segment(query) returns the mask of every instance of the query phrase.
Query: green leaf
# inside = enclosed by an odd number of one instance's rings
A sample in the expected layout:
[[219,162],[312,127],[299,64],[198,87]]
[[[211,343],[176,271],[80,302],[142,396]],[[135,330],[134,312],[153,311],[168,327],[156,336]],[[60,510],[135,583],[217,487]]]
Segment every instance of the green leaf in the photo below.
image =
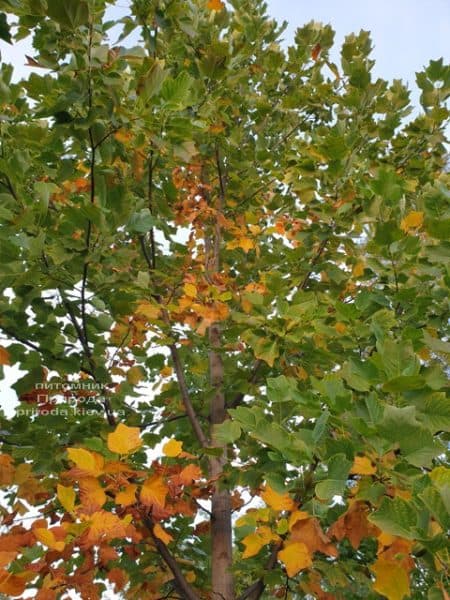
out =
[[315,489],[317,497],[322,500],[329,501],[335,496],[339,496],[343,494],[346,487],[348,474],[352,463],[346,458],[344,454],[338,454],[332,457],[331,457],[328,463],[328,471],[326,479],[316,484]]
[[0,38],[10,44],[12,43],[12,41],[9,24],[8,25],[7,18],[5,14],[6,13],[0,13]]
[[384,497],[379,508],[376,512],[369,516],[369,520],[379,527],[383,532],[409,539],[413,539],[417,535],[416,531],[417,521],[417,513],[410,503],[398,497],[391,499]]
[[234,421],[228,419],[219,425],[214,425],[213,437],[216,441],[222,444],[230,444],[237,440],[241,435],[241,428],[239,424]]
[[48,15],[56,21],[62,26],[67,28],[74,29],[82,25],[87,25],[89,20],[89,9],[87,1],[83,0],[65,0],[62,2],[59,0],[47,0],[48,10]]
[[131,217],[128,223],[128,227],[131,232],[144,234],[150,231],[154,227],[156,223],[155,219],[148,208],[144,208],[138,212],[134,213]]
[[166,78],[163,84],[162,83],[161,96],[164,101],[164,106],[169,109],[176,110],[180,110],[194,103],[194,95],[192,91],[193,84],[193,80],[187,72],[180,72],[176,78]]

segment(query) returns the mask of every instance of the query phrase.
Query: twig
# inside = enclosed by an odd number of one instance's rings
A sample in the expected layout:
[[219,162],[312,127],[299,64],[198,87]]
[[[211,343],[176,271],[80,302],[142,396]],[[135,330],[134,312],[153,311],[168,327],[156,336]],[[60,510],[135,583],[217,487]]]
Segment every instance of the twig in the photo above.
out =
[[144,523],[149,530],[154,543],[161,556],[166,563],[173,575],[180,591],[182,593],[185,600],[200,600],[197,595],[186,580],[180,568],[175,559],[164,542],[155,535],[154,530],[154,524],[151,517],[144,517]]
[[[263,593],[265,589],[266,585],[264,581],[264,575],[248,587],[236,600],[259,600]],[[282,542],[278,542],[273,548],[270,556],[264,568],[265,572],[272,571],[277,563],[277,559],[278,553],[282,546]]]
[[[260,359],[257,359],[254,364],[251,371],[251,375],[248,381],[249,384],[253,384],[257,381],[259,370],[264,362]],[[245,392],[239,392],[234,398],[230,404],[229,404],[228,408],[235,408],[241,404],[245,396]]]

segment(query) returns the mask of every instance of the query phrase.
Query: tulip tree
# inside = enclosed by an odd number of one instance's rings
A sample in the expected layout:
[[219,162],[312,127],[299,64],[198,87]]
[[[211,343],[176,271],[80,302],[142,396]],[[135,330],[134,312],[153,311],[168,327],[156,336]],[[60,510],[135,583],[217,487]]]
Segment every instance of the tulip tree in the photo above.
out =
[[112,598],[213,600],[302,599],[448,599],[450,505],[448,368],[449,338],[450,177],[446,169],[445,129],[449,115],[450,67],[436,59],[417,75],[421,108],[413,112],[408,88],[399,80],[387,82],[374,76],[369,32],[348,35],[339,54],[332,53],[333,28],[313,22],[298,29],[292,46],[282,44],[283,28],[269,18],[261,0],[133,0],[126,6],[105,0],[0,0],[0,37],[9,44],[29,36],[33,45],[29,77],[17,82],[11,64],[1,64],[0,248],[1,368],[11,382],[11,365],[21,370],[13,386],[19,399],[14,417],[1,416],[1,481],[0,592],[7,597],[34,597],[39,600]]

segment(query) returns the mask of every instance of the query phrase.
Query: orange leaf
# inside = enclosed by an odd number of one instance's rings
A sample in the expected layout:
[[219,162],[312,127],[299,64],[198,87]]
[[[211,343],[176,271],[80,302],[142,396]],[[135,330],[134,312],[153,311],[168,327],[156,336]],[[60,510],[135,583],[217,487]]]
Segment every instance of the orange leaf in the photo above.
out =
[[202,478],[202,472],[200,467],[192,463],[183,468],[177,477],[179,482],[183,485],[192,485],[193,482],[198,480]]
[[290,540],[294,542],[301,542],[305,544],[311,554],[318,551],[329,556],[337,557],[338,553],[337,548],[331,543],[330,539],[323,531],[318,520],[316,518],[300,519],[292,526]]
[[318,43],[312,48],[311,53],[311,58],[315,61],[317,61],[319,57],[321,51],[321,47],[320,43]]
[[143,443],[140,437],[140,429],[136,427],[129,427],[121,423],[120,423],[113,433],[108,434],[107,443],[108,448],[113,452],[120,454],[129,454],[135,452]]
[[295,542],[286,546],[280,551],[278,553],[278,557],[285,565],[287,574],[289,577],[293,577],[301,570],[310,567],[312,564],[311,556],[306,545],[300,542]]
[[104,510],[100,510],[88,516],[87,514],[84,520],[89,522],[90,526],[87,532],[86,540],[92,545],[101,543],[103,541],[111,540],[117,538],[123,538],[127,536],[127,528],[128,524],[125,520],[121,520],[117,515]]
[[61,552],[64,548],[66,544],[62,541],[57,541],[54,534],[51,530],[44,528],[33,528],[33,532],[37,540],[48,547],[59,552]]
[[2,346],[0,346],[0,365],[10,365],[10,355],[7,349]]
[[99,510],[104,505],[107,500],[105,492],[96,478],[86,478],[81,480],[79,485],[80,489],[80,496],[83,512],[87,514],[91,514]]
[[116,503],[122,506],[128,506],[132,505],[136,503],[136,496],[137,484],[129,484],[125,489],[117,493],[115,499]]
[[73,512],[74,508],[76,495],[74,489],[70,487],[62,486],[64,485],[57,484],[57,496],[60,503],[66,511],[70,513]]
[[11,484],[14,482],[15,474],[15,470],[12,457],[7,454],[0,454],[0,486],[6,486]]
[[380,533],[376,526],[369,522],[367,516],[368,509],[364,502],[359,502],[352,503],[347,512],[340,516],[338,520],[328,529],[328,534],[335,537],[336,539],[341,540],[346,536],[353,547],[357,550],[363,538]]
[[114,134],[114,138],[121,143],[125,145],[127,144],[131,141],[132,137],[132,136],[131,132],[121,129]]
[[295,509],[295,504],[288,494],[289,493],[279,494],[268,485],[267,484],[265,491],[261,495],[261,497],[268,506],[277,511],[287,510],[291,511]]
[[412,229],[420,228],[422,226],[424,218],[424,213],[421,211],[411,211],[401,222],[401,228],[404,232],[408,233]]
[[183,443],[178,441],[174,439],[173,439],[169,441],[163,446],[163,452],[165,456],[170,457],[177,457],[182,451],[182,447]]
[[376,579],[373,585],[373,589],[384,596],[389,600],[401,600],[406,596],[410,595],[409,577],[407,573],[399,563],[388,561],[383,559],[379,559],[370,567],[375,575]]
[[353,465],[350,471],[351,474],[364,475],[372,475],[376,473],[376,467],[373,466],[369,458],[365,457],[356,456],[354,460]]
[[107,576],[108,580],[114,585],[116,591],[121,591],[125,586],[128,582],[128,575],[124,570],[117,567],[113,567],[108,573]]
[[168,488],[161,476],[157,475],[154,475],[145,481],[140,492],[140,498],[142,503],[147,506],[157,505],[164,508],[165,503],[165,499],[168,492]]
[[34,573],[26,572],[18,575],[12,574],[6,571],[7,570],[0,569],[0,593],[4,594],[10,597],[22,596],[26,586],[27,581],[34,579],[37,575]]
[[173,537],[164,530],[162,526],[159,523],[154,526],[153,531],[154,535],[159,539],[166,545],[172,541],[173,541]]
[[101,455],[81,448],[68,448],[67,452],[70,460],[73,461],[80,470],[83,475],[87,475],[97,477],[103,473],[104,459]]
[[223,0],[209,0],[207,3],[207,8],[211,10],[217,11],[221,11],[225,6],[224,2],[221,1]]
[[347,328],[347,327],[344,323],[340,322],[337,322],[335,325],[335,329],[339,334],[343,334],[346,332]]
[[6,567],[15,559],[18,554],[18,551],[0,551],[0,568],[5,567]]

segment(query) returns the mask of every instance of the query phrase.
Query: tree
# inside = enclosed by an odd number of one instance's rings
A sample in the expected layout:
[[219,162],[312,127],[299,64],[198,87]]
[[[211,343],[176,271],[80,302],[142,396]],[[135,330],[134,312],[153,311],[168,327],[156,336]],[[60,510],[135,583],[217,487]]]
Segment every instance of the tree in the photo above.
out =
[[87,599],[100,598],[106,586],[125,597],[241,600],[265,598],[412,598],[447,599],[449,506],[448,434],[450,425],[448,393],[449,175],[445,172],[450,68],[438,59],[417,75],[423,112],[413,118],[408,89],[399,79],[389,83],[373,77],[369,32],[346,37],[339,65],[331,62],[332,28],[312,22],[298,30],[291,48],[279,46],[283,28],[268,18],[260,0],[134,0],[122,19],[105,0],[1,0],[0,36],[7,41],[32,36],[35,54],[27,60],[36,69],[25,81],[12,82],[12,66],[1,64],[0,227],[2,366],[16,365],[25,373],[13,386],[21,400],[13,418],[1,417],[1,468],[3,533],[0,537],[0,593],[16,598],[35,588],[37,600],[68,598],[72,589]]

